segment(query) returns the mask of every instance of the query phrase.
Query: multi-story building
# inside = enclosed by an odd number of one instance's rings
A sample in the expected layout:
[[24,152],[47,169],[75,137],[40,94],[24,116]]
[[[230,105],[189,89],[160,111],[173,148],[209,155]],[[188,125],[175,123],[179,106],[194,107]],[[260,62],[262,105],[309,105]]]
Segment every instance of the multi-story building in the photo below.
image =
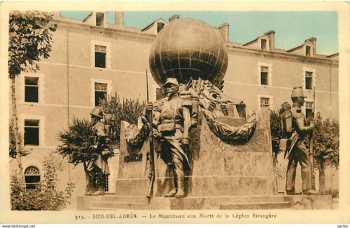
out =
[[[74,118],[89,118],[89,114],[93,107],[99,104],[99,99],[117,93],[123,97],[146,100],[146,72],[149,68],[148,59],[151,46],[157,35],[168,22],[162,19],[157,19],[148,26],[141,30],[123,27],[123,12],[117,12],[114,25],[107,25],[104,13],[93,12],[80,22],[56,16],[58,27],[54,35],[52,52],[47,60],[40,62],[40,71],[36,73],[24,73],[16,79],[18,119],[20,132],[23,136],[23,143],[26,150],[31,151],[29,155],[23,158],[23,165],[29,188],[39,180],[42,173],[42,160],[47,156],[53,157],[62,162],[63,168],[59,174],[59,179],[63,184],[70,180],[76,184],[75,195],[84,194],[85,182],[83,170],[80,166],[74,167],[53,153],[59,143],[58,134],[67,128]],[[224,24],[218,28],[225,39],[228,55],[228,67],[225,79],[224,93],[231,98],[244,100],[248,109],[253,110],[268,106],[272,109],[277,109],[283,101],[290,101],[292,86],[302,86],[308,96],[304,111],[309,116],[313,108],[323,116],[338,119],[338,54],[326,56],[317,53],[316,38],[310,38],[300,45],[289,50],[282,50],[275,47],[275,31],[270,31],[245,44],[235,43],[229,40],[229,24]],[[150,76],[151,101],[155,99],[157,86]],[[117,160],[112,160],[112,166],[118,164]],[[113,168],[112,177],[117,169]],[[16,167],[14,160],[11,167]],[[170,20],[176,20],[175,16]],[[109,188],[113,191],[113,185]]]

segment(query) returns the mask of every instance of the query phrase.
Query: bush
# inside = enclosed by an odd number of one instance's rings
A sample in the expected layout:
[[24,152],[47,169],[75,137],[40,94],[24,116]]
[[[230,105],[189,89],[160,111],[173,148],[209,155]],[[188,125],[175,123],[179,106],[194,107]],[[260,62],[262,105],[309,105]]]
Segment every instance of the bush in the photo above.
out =
[[338,168],[339,164],[339,123],[333,120],[327,119],[323,120],[320,116],[315,121],[315,128],[313,132],[313,137],[312,137],[314,145],[314,154],[315,160],[317,164],[322,163],[328,160],[332,166]]
[[94,142],[93,138],[96,134],[90,121],[74,119],[72,124],[67,131],[60,133],[59,138],[61,142],[56,151],[64,157],[68,157],[70,162],[76,165],[82,163],[87,162],[94,159],[95,153]]
[[11,204],[12,210],[60,210],[65,208],[70,202],[71,197],[74,187],[74,183],[68,183],[64,191],[57,191],[57,169],[58,167],[55,163],[53,159],[46,159],[43,163],[43,171],[44,173],[43,178],[36,188],[32,190],[26,190],[24,181],[21,177],[17,176],[11,176]]

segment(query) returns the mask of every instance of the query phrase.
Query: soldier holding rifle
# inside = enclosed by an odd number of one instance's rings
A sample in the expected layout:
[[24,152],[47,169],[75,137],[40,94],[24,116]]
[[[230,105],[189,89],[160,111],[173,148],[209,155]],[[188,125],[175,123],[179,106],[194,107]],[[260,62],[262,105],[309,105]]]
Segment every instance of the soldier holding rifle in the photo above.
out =
[[[180,198],[185,196],[185,173],[189,170],[190,166],[187,152],[187,148],[189,143],[189,130],[191,123],[190,109],[184,99],[179,94],[179,85],[176,78],[168,78],[163,86],[163,90],[166,97],[159,101],[155,102],[153,109],[153,132],[152,136],[159,141],[161,149],[160,156],[167,166],[167,172],[173,184],[168,185],[172,188],[164,195],[167,197],[175,197]],[[152,188],[153,182],[152,178],[151,181],[150,188]],[[154,157],[150,156],[151,164]],[[148,194],[150,196],[151,189]]]
[[289,161],[287,169],[286,178],[286,194],[295,194],[295,180],[297,164],[299,163],[301,166],[302,184],[302,188],[303,194],[311,194],[313,193],[310,188],[311,176],[311,170],[310,168],[311,164],[308,157],[308,146],[305,140],[306,134],[311,134],[314,127],[313,121],[312,120],[309,126],[305,126],[305,117],[302,111],[302,107],[304,103],[305,96],[304,96],[302,87],[294,87],[292,91],[291,97],[293,104],[291,111],[292,111],[292,127],[293,129],[291,139],[290,147],[286,151],[286,155]]
[[94,148],[93,159],[89,161],[86,165],[87,185],[87,193],[99,194],[103,194],[105,192],[109,173],[108,158],[112,156],[113,152],[109,146],[109,138],[107,137],[109,132],[109,127],[106,123],[104,116],[105,116],[101,108],[95,107],[90,114],[91,116],[91,121],[96,134],[93,139]]

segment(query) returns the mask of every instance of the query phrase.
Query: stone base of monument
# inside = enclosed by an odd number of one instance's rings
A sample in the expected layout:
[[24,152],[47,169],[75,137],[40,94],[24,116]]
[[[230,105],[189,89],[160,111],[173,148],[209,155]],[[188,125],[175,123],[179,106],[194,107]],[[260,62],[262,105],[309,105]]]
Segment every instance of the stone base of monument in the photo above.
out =
[[156,177],[154,182],[153,195],[150,201],[145,197],[148,191],[148,183],[149,165],[147,153],[149,149],[149,142],[145,141],[141,148],[137,149],[129,147],[125,141],[125,123],[122,123],[119,165],[117,177],[113,187],[116,193],[99,196],[83,196],[78,199],[78,209],[266,209],[299,208],[325,208],[331,199],[327,196],[290,196],[278,195],[274,180],[269,111],[263,111],[257,114],[257,125],[253,136],[248,142],[240,145],[232,145],[224,143],[210,130],[205,118],[201,119],[199,127],[192,132],[191,137],[193,143],[190,145],[191,171],[187,174],[186,189],[187,194],[185,198],[178,199],[161,197],[168,192],[171,179],[166,174],[166,165],[159,157],[155,156]]
[[[189,150],[189,155],[191,163],[191,169],[186,178],[186,188],[188,196],[201,197],[235,196],[248,195],[271,195],[274,193],[273,184],[274,183],[272,149],[271,143],[269,113],[268,111],[263,111],[257,114],[257,122],[255,131],[249,142],[236,145],[232,145],[225,143],[210,130],[205,118],[202,117],[198,127],[192,131],[191,136],[192,143]],[[149,164],[147,160],[147,153],[149,150],[149,142],[145,141],[142,147],[136,150],[129,147],[123,138],[125,133],[125,123],[122,123],[121,132],[120,155],[118,177],[116,183],[116,193],[121,196],[145,196],[148,189],[148,183],[147,179],[149,168]],[[155,165],[156,177],[154,187],[154,196],[161,196],[168,192],[172,177],[167,176],[167,167],[163,160],[159,156],[155,156]]]
[[104,194],[106,195],[95,196],[94,195],[78,197],[78,210],[111,210],[120,209],[143,210],[189,210],[212,209],[235,210],[258,209],[334,209],[331,195],[320,195],[304,196],[300,195],[290,196],[280,196],[276,195],[272,196],[253,196],[219,197],[189,197],[178,199],[174,198],[156,197],[152,198],[150,201],[145,197],[131,197],[124,196],[122,197],[115,194]]

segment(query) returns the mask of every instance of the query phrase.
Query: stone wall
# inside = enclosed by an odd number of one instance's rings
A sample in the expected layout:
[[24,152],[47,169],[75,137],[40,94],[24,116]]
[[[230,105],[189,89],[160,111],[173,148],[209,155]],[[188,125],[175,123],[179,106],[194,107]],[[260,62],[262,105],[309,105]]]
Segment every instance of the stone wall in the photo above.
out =
[[[191,164],[192,168],[187,179],[187,188],[189,196],[219,196],[242,195],[269,195],[273,194],[273,164],[272,157],[269,121],[269,111],[266,110],[258,113],[257,118],[257,126],[254,134],[248,143],[244,145],[231,145],[224,143],[211,132],[204,117],[199,128],[199,145],[191,154],[192,159]],[[138,153],[142,155],[142,161],[132,161],[126,162],[125,157],[138,152],[127,146],[125,140],[121,140],[119,169],[117,182],[116,186],[117,194],[124,195],[145,195],[147,190],[147,178],[149,166],[147,160],[147,152],[150,144],[146,141]],[[166,172],[166,165],[157,155],[155,158],[156,173],[155,190],[155,195],[159,196],[167,191],[167,183],[170,179],[165,176]],[[124,139],[125,123],[122,123],[121,139]]]

